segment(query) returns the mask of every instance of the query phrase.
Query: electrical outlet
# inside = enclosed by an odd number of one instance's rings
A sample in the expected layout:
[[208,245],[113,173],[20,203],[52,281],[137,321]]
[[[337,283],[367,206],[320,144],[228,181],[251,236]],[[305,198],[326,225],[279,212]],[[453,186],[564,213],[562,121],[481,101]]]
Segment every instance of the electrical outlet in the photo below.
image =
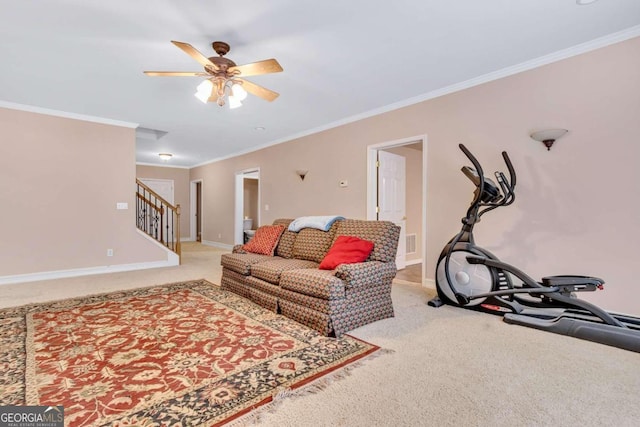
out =
[[113,249],[107,249],[107,255],[108,257],[112,257],[113,255]]
[[117,205],[117,210],[124,210],[128,209],[128,203],[124,202],[118,202]]
[[265,204],[265,209],[264,207],[265,211],[269,211],[269,207],[270,208],[268,204]]
[[221,233],[218,233],[218,238],[221,238],[222,234],[221,236]]

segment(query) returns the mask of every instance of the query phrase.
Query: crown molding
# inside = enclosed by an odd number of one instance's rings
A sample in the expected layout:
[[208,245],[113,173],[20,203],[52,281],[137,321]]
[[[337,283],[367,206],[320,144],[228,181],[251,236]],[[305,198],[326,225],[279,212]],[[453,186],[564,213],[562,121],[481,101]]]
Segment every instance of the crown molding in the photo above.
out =
[[140,162],[136,162],[136,166],[140,166],[159,167],[165,168],[180,169],[186,169],[188,170],[196,166],[183,166],[163,164],[146,163]]
[[36,113],[41,114],[84,121],[110,125],[129,128],[137,128],[139,125],[135,123],[128,122],[80,114],[45,108],[22,104],[4,101],[0,101],[0,107],[10,109]]
[[276,145],[318,133],[388,112],[457,92],[476,86],[566,59],[640,36],[640,25],[628,28],[628,29],[602,37],[565,49],[509,67],[439,89],[378,108],[342,119],[257,146],[228,155],[197,164],[191,167],[198,167],[246,154]]

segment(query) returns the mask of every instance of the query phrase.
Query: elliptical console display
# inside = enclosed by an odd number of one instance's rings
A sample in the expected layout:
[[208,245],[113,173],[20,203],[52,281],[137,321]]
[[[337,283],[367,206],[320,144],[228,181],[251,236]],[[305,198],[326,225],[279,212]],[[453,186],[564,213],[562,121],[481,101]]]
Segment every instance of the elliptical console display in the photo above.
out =
[[584,276],[551,276],[542,278],[541,282],[536,281],[515,267],[500,261],[494,254],[474,244],[473,229],[484,214],[496,208],[512,204],[515,198],[516,174],[508,154],[501,152],[510,176],[498,171],[494,173],[497,183],[485,177],[480,163],[463,144],[458,146],[474,166],[463,166],[462,171],[476,187],[473,199],[462,221],[462,229],[445,246],[438,260],[436,271],[436,285],[438,296],[428,302],[430,306],[437,307],[446,304],[503,315],[506,322],[576,337],[633,351],[640,352],[640,318],[609,313],[594,305],[576,298],[574,293],[603,289],[604,281],[600,278]]

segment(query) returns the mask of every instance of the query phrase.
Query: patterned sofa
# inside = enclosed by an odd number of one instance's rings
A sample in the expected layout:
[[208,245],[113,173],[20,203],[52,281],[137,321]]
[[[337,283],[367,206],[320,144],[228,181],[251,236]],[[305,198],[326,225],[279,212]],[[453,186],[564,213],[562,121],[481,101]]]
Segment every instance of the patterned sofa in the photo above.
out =
[[[340,336],[347,331],[378,320],[394,316],[391,295],[391,283],[396,274],[395,260],[400,228],[389,221],[373,221],[346,219],[334,222],[328,232],[306,227],[296,233],[286,229],[291,219],[278,219],[272,224],[285,226],[285,230],[280,239],[273,256],[244,252],[241,245],[235,246],[232,253],[222,255],[221,263],[223,267],[221,287],[247,298],[264,307],[308,326],[327,336]],[[339,265],[335,270],[322,270],[317,268],[337,237],[342,236],[355,236],[374,243],[373,250],[365,262]]]

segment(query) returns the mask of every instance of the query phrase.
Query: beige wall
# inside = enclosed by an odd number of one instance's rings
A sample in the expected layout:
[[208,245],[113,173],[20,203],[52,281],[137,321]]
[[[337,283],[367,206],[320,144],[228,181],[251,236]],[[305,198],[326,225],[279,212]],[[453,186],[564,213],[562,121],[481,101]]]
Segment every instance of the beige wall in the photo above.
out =
[[190,217],[191,213],[190,208],[190,174],[189,169],[181,168],[161,167],[141,165],[137,165],[136,170],[137,178],[146,178],[170,180],[174,181],[174,203],[180,205],[180,209],[181,215],[180,222],[181,240],[195,240],[196,236],[190,236]]
[[[278,217],[335,213],[354,218],[366,218],[366,153],[368,145],[427,134],[427,240],[426,269],[428,277],[434,278],[435,263],[442,247],[457,230],[474,190],[459,170],[467,161],[456,145],[463,142],[475,153],[489,173],[503,168],[500,150],[509,151],[518,173],[517,199],[514,205],[488,214],[477,227],[477,242],[535,277],[554,274],[583,274],[603,277],[608,283],[606,290],[581,296],[606,308],[640,315],[640,289],[634,268],[636,245],[640,238],[640,226],[637,219],[640,208],[638,170],[640,123],[640,37],[512,76],[241,156],[191,169],[191,179],[202,178],[206,189],[204,212],[206,239],[232,244],[234,177],[236,171],[256,167],[261,170],[262,223],[268,223]],[[528,138],[531,131],[561,126],[571,131],[548,152],[541,144]],[[295,174],[295,169],[309,169],[303,182]],[[339,188],[338,181],[348,178],[349,188]]]
[[[405,157],[406,161],[406,219],[406,234],[416,234],[416,253],[407,253],[405,261],[420,260],[422,256],[421,252],[422,232],[421,233],[422,223],[422,159],[423,151],[415,148],[410,148],[409,146],[393,147],[383,150]],[[420,146],[423,144],[413,144],[413,146]]]
[[[2,235],[0,242],[0,277],[55,271],[158,261],[167,261],[166,253],[137,233],[135,222],[135,138],[134,129],[0,108],[0,192]],[[116,202],[128,202],[129,210],[116,210]],[[114,249],[114,257],[106,257],[107,249]]]

